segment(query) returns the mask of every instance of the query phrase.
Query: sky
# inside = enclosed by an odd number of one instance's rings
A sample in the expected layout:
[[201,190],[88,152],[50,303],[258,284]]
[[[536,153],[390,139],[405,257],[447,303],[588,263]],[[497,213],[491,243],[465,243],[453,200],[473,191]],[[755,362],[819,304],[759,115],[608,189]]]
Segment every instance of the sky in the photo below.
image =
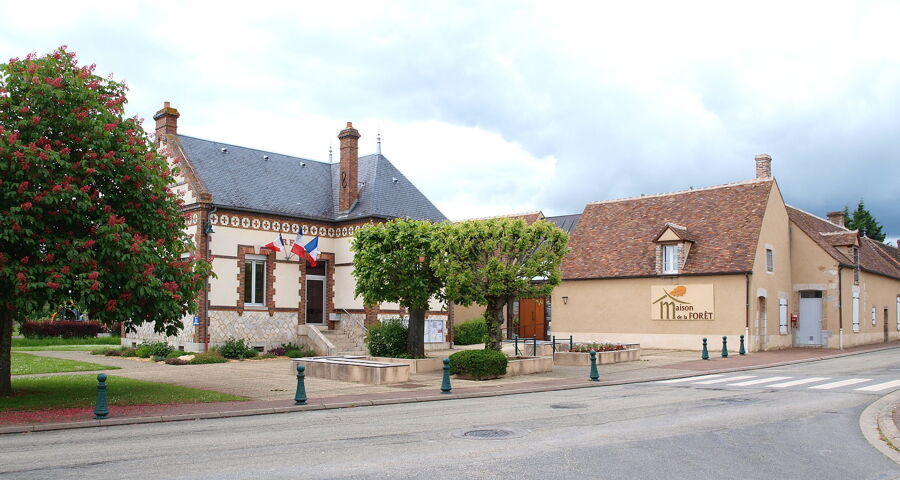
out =
[[771,154],[773,172],[787,203],[820,216],[863,200],[892,241],[900,236],[900,2],[724,2],[402,1],[282,2],[28,2],[0,0],[0,61],[66,45],[85,63],[97,63],[97,73],[126,81],[130,87],[127,113],[145,118],[145,128],[153,129],[152,115],[168,100],[181,112],[178,133],[327,162],[329,147],[338,148],[337,134],[349,120],[361,132],[360,154],[374,153],[380,131],[383,153],[452,220],[541,210],[548,216],[581,212],[587,202],[704,187],[754,178],[756,153]]

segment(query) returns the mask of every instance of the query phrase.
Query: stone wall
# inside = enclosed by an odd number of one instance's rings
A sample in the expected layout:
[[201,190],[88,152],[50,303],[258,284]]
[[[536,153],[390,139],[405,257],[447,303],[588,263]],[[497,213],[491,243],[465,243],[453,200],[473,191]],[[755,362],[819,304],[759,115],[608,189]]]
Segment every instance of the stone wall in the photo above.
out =
[[247,339],[252,346],[262,346],[266,349],[274,348],[289,342],[297,343],[297,312],[275,312],[271,315],[266,311],[251,311],[245,310],[242,315],[232,311],[210,311],[210,343],[214,345],[223,343],[230,337]]

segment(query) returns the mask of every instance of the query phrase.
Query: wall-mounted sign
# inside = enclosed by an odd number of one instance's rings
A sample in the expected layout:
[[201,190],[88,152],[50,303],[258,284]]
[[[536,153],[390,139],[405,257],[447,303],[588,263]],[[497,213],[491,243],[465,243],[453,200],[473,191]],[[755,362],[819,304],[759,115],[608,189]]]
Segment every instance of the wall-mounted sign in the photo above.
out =
[[193,319],[193,325],[196,326],[200,325],[200,317],[198,316],[194,316]]
[[714,310],[714,287],[711,283],[701,285],[683,285],[651,286],[650,304],[651,320],[705,320],[710,321],[715,319]]

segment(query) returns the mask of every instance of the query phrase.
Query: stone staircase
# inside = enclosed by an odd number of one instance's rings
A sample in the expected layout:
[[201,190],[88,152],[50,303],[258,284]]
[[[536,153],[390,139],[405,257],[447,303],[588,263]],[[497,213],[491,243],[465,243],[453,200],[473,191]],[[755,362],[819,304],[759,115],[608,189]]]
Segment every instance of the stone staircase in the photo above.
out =
[[368,355],[365,343],[354,342],[345,332],[338,330],[321,330],[321,333],[337,348],[337,355]]

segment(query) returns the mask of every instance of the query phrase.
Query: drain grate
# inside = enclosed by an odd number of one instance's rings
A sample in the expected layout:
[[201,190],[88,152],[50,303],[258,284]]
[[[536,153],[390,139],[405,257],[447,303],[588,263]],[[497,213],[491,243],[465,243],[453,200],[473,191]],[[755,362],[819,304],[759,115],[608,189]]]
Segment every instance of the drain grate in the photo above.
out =
[[468,438],[472,438],[495,439],[509,437],[513,432],[507,430],[491,429],[481,429],[479,430],[472,430],[466,432],[462,435]]
[[517,438],[521,437],[527,434],[527,430],[512,428],[491,428],[483,427],[483,428],[459,430],[452,432],[453,437],[476,440],[501,440]]
[[554,404],[550,404],[550,408],[555,409],[578,409],[587,408],[587,404],[573,403],[558,403]]

